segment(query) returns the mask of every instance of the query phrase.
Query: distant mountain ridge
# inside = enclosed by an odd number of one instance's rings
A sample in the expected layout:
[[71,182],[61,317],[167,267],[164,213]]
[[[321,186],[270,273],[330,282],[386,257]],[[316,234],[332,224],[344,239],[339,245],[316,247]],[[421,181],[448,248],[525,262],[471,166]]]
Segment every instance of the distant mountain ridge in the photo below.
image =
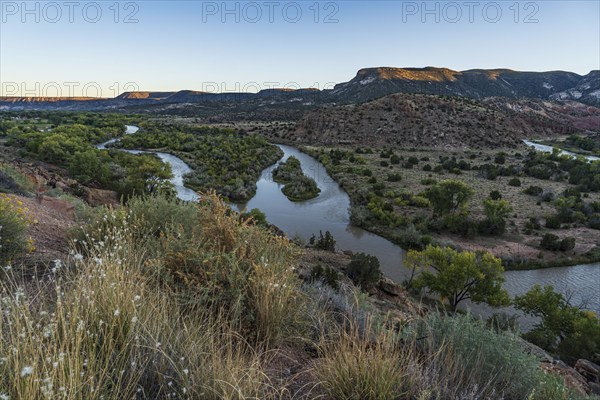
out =
[[559,71],[537,72],[525,72],[506,69],[476,69],[461,71],[434,67],[412,68],[377,67],[361,69],[351,81],[337,84],[333,89],[326,90],[308,89],[268,89],[255,93],[235,93],[231,92],[215,93],[187,90],[174,92],[154,91],[125,92],[113,99],[74,98],[8,97],[0,97],[0,110],[19,109],[68,109],[72,110],[105,109],[116,109],[147,106],[187,104],[210,102],[237,102],[270,100],[270,104],[277,103],[282,104],[291,103],[325,105],[330,104],[349,104],[362,103],[397,93],[429,94],[478,99],[497,97],[512,99],[521,99],[525,98],[558,101],[570,100],[598,107],[600,103],[600,70],[595,70],[583,76],[572,72]]
[[589,96],[580,100],[586,100],[593,104],[600,104],[600,80],[595,78],[599,71],[593,71],[584,76],[569,72],[560,71],[538,72],[523,72],[504,69],[455,71],[445,68],[428,67],[424,68],[398,68],[381,67],[361,69],[351,81],[334,86],[332,94],[336,97],[346,98],[354,102],[364,102],[395,93],[417,93],[456,96],[480,99],[488,97],[529,98],[550,99],[554,95],[556,100],[575,99],[571,96],[556,97],[558,93],[576,89],[580,84],[588,85]]

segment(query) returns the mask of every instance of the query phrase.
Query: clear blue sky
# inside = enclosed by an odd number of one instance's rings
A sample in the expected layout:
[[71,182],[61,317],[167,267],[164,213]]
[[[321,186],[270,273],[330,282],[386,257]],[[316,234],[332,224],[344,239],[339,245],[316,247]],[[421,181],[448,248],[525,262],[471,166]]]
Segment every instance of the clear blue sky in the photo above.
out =
[[[87,85],[89,95],[95,95],[94,86],[99,85],[105,98],[127,89],[154,90],[177,90],[186,89],[216,91],[251,90],[252,81],[258,89],[274,85],[279,86],[324,87],[353,78],[358,68],[378,66],[413,67],[435,66],[461,70],[476,68],[506,68],[537,71],[566,70],[584,74],[600,67],[600,1],[496,1],[421,2],[399,1],[282,2],[269,0],[253,2],[153,1],[120,2],[118,16],[113,1],[79,1],[77,6],[69,6],[62,2],[29,2],[24,10],[21,3],[2,0],[0,4],[0,95],[26,95],[23,90],[56,96],[59,87],[66,96],[71,85],[73,94],[81,95],[82,86]],[[130,13],[137,22],[123,23]],[[98,5],[103,15],[97,16]],[[129,81],[135,85],[124,88]]]

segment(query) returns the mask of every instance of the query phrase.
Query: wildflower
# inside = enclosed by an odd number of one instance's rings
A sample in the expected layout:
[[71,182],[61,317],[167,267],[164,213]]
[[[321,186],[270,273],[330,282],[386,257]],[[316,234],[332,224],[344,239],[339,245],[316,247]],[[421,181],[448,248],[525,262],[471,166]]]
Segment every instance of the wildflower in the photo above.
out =
[[134,301],[139,301],[141,298],[141,296],[139,295],[135,295],[134,297]]
[[54,266],[51,270],[55,275],[62,266],[62,261],[59,259],[53,260]]
[[33,372],[33,367],[29,366],[24,366],[26,367],[23,367],[20,373],[21,378],[22,377],[25,377],[31,375]]
[[189,369],[184,369],[183,371],[185,375],[188,375],[189,373]]
[[0,396],[0,400],[9,400],[10,398],[7,394],[1,393]]
[[82,261],[83,259],[83,255],[79,253],[75,253],[74,256],[73,256],[76,261]]
[[120,311],[121,310],[117,309],[115,310],[113,315],[116,317],[120,315]]
[[138,319],[135,315],[131,320],[131,323],[135,324],[136,322],[137,324]]

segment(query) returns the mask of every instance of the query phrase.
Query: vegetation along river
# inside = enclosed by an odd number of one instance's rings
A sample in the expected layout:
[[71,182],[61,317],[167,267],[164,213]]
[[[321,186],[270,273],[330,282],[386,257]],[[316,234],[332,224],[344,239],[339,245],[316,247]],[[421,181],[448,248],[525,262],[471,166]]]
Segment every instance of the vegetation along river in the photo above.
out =
[[[364,252],[376,256],[380,261],[382,272],[393,280],[400,282],[409,276],[410,271],[401,265],[405,252],[402,248],[379,236],[352,225],[349,216],[350,198],[327,173],[324,166],[315,159],[290,146],[278,145],[285,152],[282,161],[293,155],[300,160],[304,173],[316,180],[321,192],[317,198],[301,202],[291,202],[281,191],[281,185],[273,181],[271,174],[276,165],[266,168],[262,173],[257,185],[256,195],[246,204],[236,206],[238,210],[258,208],[266,214],[268,221],[283,230],[290,237],[299,236],[306,240],[313,234],[329,230],[337,242],[337,247],[341,249],[350,249],[355,252]],[[572,301],[575,305],[584,300],[588,308],[600,314],[600,263],[574,266],[522,271],[507,271],[505,286],[511,296],[523,294],[535,284],[552,285],[559,292],[572,295]],[[174,176],[172,180],[176,187],[178,196],[185,200],[193,200],[198,197],[193,191],[183,186],[183,176],[192,170],[181,159],[166,153],[154,153],[163,160],[171,164]],[[474,313],[487,317],[493,310],[486,306],[470,305]],[[138,127],[127,126],[127,134],[137,132]],[[537,144],[526,142],[541,151],[549,151]],[[125,150],[134,154],[144,152],[136,150]],[[99,145],[99,149],[115,140]]]

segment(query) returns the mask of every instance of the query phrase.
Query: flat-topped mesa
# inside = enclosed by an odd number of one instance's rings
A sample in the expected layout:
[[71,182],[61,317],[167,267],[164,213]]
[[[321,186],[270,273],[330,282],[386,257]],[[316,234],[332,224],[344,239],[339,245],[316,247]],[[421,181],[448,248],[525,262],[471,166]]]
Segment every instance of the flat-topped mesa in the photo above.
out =
[[176,93],[177,92],[165,92],[143,91],[133,91],[129,92],[125,92],[115,98],[118,99],[127,100],[138,99],[143,99],[162,100],[167,98]]
[[378,67],[376,68],[365,68],[358,71],[355,79],[363,80],[364,79],[375,78],[383,80],[388,80],[399,79],[421,81],[434,81],[438,82],[447,81],[452,81],[456,80],[456,76],[461,74],[461,72],[452,70],[447,68],[428,67],[422,68],[406,68],[384,67]]
[[86,97],[37,97],[7,96],[0,96],[0,102],[13,103],[26,103],[43,102],[50,103],[70,101],[88,101],[105,100],[104,98]]

